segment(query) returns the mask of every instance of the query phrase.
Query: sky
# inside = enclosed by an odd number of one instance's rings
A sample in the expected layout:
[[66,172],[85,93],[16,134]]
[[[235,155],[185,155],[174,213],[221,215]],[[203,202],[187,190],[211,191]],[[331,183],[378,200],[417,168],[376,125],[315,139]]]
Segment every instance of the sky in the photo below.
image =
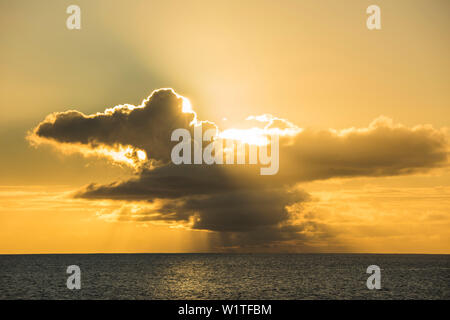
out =
[[[361,252],[384,253],[450,253],[450,173],[449,166],[450,136],[450,3],[445,0],[349,1],[315,0],[252,1],[155,0],[106,1],[0,0],[0,149],[0,254],[39,253],[145,252]],[[252,166],[202,165],[173,165],[170,156],[170,133],[178,127],[192,131],[200,122],[222,133],[238,132],[237,139],[267,136],[273,129],[279,132],[279,170],[274,176],[262,176]],[[81,8],[81,30],[66,29],[66,8],[73,3]],[[374,3],[381,8],[381,30],[368,30],[366,8]]]

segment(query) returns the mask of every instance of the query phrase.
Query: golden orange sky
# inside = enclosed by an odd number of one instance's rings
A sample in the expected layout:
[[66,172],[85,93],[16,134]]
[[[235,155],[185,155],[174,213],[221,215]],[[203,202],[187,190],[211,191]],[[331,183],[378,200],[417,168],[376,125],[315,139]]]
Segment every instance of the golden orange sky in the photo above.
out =
[[[82,30],[67,30],[65,23],[69,1],[20,1],[1,3],[1,18],[0,135],[0,253],[157,252],[241,251],[306,252],[446,253],[450,253],[450,173],[448,163],[440,158],[448,154],[450,118],[450,21],[450,4],[447,0],[419,1],[346,1],[345,5],[332,0],[306,1],[139,1],[77,1],[82,15]],[[73,197],[90,183],[105,184],[143,178],[130,167],[98,156],[98,151],[83,155],[71,145],[65,149],[56,141],[55,145],[33,145],[27,137],[51,113],[73,110],[92,116],[118,105],[129,104],[137,106],[158,88],[171,88],[188,99],[200,119],[211,121],[222,129],[250,127],[247,116],[267,114],[282,118],[305,130],[298,138],[298,158],[280,157],[279,183],[288,191],[294,188],[304,195],[300,203],[289,208],[290,218],[279,222],[265,239],[256,238],[252,228],[241,231],[236,228],[222,230],[218,227],[199,223],[199,228],[192,228],[181,219],[134,219],[132,213],[143,216],[155,209],[144,199]],[[382,30],[369,31],[366,27],[366,7],[375,3],[381,7]],[[247,208],[245,200],[255,196],[244,192],[236,195],[240,208]],[[300,226],[295,236],[284,230],[286,226]],[[294,182],[285,177],[285,172],[298,178]],[[242,224],[237,214],[234,226]]]

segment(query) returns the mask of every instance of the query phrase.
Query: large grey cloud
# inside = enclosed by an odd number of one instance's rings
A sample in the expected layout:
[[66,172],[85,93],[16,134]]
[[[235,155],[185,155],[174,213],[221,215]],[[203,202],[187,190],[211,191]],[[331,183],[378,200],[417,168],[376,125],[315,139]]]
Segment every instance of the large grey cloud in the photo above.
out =
[[380,117],[371,123],[368,128],[358,129],[351,129],[341,132],[336,132],[329,130],[318,131],[306,130],[302,132],[280,150],[280,176],[290,177],[302,181],[306,181],[339,177],[376,176],[391,176],[423,172],[448,165],[449,146],[448,136],[444,130],[437,130],[429,126],[419,126],[412,128],[393,124],[389,118]]
[[[300,191],[293,191],[289,192],[279,189],[270,189],[258,190],[243,190],[211,194],[200,196],[191,196],[181,197],[171,201],[165,201],[161,207],[153,210],[144,210],[133,216],[133,219],[140,221],[165,220],[182,221],[188,222],[192,216],[192,228],[197,229],[225,232],[245,232],[255,230],[260,230],[265,227],[272,227],[284,223],[292,217],[286,208],[288,206],[309,200],[309,195]],[[127,213],[121,219],[127,220]]]
[[194,113],[182,113],[183,99],[169,89],[162,89],[155,92],[138,107],[126,105],[113,108],[104,112],[87,116],[80,112],[74,110],[65,112],[55,113],[39,124],[34,130],[34,136],[55,141],[61,143],[72,143],[81,144],[94,149],[100,145],[112,146],[119,145],[131,145],[139,149],[145,150],[149,158],[159,161],[168,162],[170,158],[170,151],[173,144],[170,141],[170,135],[175,128],[190,128],[189,124],[194,118]]
[[[448,165],[448,142],[446,132],[427,126],[411,128],[394,124],[389,120],[382,117],[363,129],[351,129],[340,132],[328,130],[303,130],[293,137],[280,137],[280,166],[278,174],[273,176],[260,176],[257,166],[181,165],[177,166],[170,163],[170,135],[175,128],[193,128],[189,125],[194,118],[194,113],[182,113],[183,100],[171,90],[158,90],[138,108],[121,106],[107,112],[87,116],[75,111],[57,113],[43,121],[34,130],[31,136],[61,144],[81,144],[93,149],[102,146],[129,145],[145,150],[149,157],[161,163],[156,168],[142,167],[133,179],[105,185],[91,184],[76,193],[76,197],[91,199],[109,199],[161,203],[158,207],[132,215],[124,210],[120,215],[120,220],[189,222],[192,228],[218,232],[223,246],[265,245],[281,241],[305,239],[304,229],[317,229],[322,238],[331,233],[325,226],[306,221],[295,221],[295,215],[287,209],[291,204],[309,201],[307,193],[288,191],[298,182],[341,177],[375,176],[389,176],[416,173]],[[285,125],[281,120],[271,122],[271,127]]]

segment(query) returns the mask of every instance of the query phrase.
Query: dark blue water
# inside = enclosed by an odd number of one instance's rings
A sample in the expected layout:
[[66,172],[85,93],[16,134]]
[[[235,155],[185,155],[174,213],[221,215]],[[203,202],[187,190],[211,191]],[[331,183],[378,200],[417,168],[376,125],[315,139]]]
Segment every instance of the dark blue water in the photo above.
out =
[[[450,255],[382,255],[348,254],[103,254],[83,255],[0,255],[0,299],[450,299]],[[78,265],[81,269],[81,290],[69,290],[66,286],[67,275],[66,268],[70,265]],[[367,276],[366,269],[369,265],[378,265],[381,269],[381,290],[369,290],[366,285]]]

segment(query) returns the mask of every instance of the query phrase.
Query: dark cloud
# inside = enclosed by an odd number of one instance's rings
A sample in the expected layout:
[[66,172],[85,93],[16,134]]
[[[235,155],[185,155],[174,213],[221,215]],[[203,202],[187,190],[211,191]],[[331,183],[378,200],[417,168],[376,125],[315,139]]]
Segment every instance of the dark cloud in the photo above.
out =
[[249,175],[249,171],[258,175],[258,171],[245,168],[226,168],[222,166],[192,165],[176,165],[170,164],[152,169],[143,169],[136,178],[107,185],[101,185],[91,184],[79,192],[76,196],[85,198],[98,199],[139,200],[144,200],[151,201],[155,199],[172,199],[191,196],[228,192],[238,189],[257,187],[263,187],[253,183],[248,179],[235,179],[234,176],[241,174]]
[[60,143],[81,144],[94,149],[100,145],[104,145],[112,147],[119,145],[129,145],[146,151],[148,157],[158,161],[168,162],[170,158],[170,152],[173,145],[170,141],[171,132],[178,128],[188,128],[195,115],[191,113],[182,113],[183,99],[170,89],[162,89],[156,91],[137,108],[129,105],[119,106],[101,113],[87,116],[77,111],[70,111],[53,114],[35,128],[33,135],[40,138],[52,140]]
[[307,181],[343,177],[354,177],[365,176],[369,177],[392,176],[423,172],[448,165],[449,144],[446,133],[428,126],[420,126],[413,128],[393,124],[390,119],[380,117],[364,129],[352,129],[342,132],[305,130],[280,147],[280,162],[279,179],[292,179],[296,181]]
[[265,227],[277,226],[294,217],[286,208],[296,203],[304,202],[309,200],[309,195],[301,191],[289,191],[278,189],[267,189],[265,190],[254,190],[227,192],[200,196],[188,196],[168,201],[163,201],[159,207],[152,209],[147,209],[132,213],[125,209],[121,214],[121,220],[128,220],[150,221],[155,220],[188,221],[192,218],[192,228],[206,230],[226,232],[246,232],[254,230],[259,230]]
[[315,222],[297,221],[297,214],[295,210],[290,209],[293,204],[297,205],[310,201],[310,196],[305,192],[296,190],[288,191],[284,189],[257,188],[253,189],[204,194],[195,196],[191,195],[165,201],[158,208],[132,211],[125,207],[120,210],[118,221],[133,221],[146,222],[150,221],[183,222],[193,229],[213,231],[219,236],[215,238],[214,247],[223,249],[236,247],[240,250],[254,246],[264,247],[271,243],[287,241],[297,241],[296,246],[301,249],[301,241],[309,238],[301,232],[319,227]]
[[193,225],[193,229],[200,229],[224,232],[246,232],[279,225],[289,220],[291,216],[285,207],[308,200],[308,195],[301,192],[289,192],[279,189],[269,189],[263,190],[257,189],[251,190],[228,192],[200,197],[191,197],[184,200],[180,201],[178,206],[172,207],[171,206],[162,208],[168,213],[173,212],[184,216],[189,215],[195,217]]
[[[156,208],[132,213],[127,210],[122,210],[119,220],[126,221],[161,221],[189,223],[192,229],[208,230],[228,234],[227,241],[220,246],[226,246],[230,239],[234,239],[234,243],[239,240],[239,245],[244,246],[252,244],[299,238],[301,228],[285,225],[295,218],[286,208],[291,205],[304,202],[309,200],[309,195],[300,191],[289,191],[282,187],[272,185],[266,177],[260,176],[258,168],[231,166],[230,168],[222,166],[181,166],[170,165],[144,171],[137,178],[122,182],[106,185],[90,185],[78,193],[77,197],[92,199],[109,199],[154,202],[158,200],[163,203]],[[235,237],[230,235],[236,233]]]
[[[98,114],[87,116],[75,111],[56,113],[38,125],[31,135],[44,139],[66,144],[82,144],[94,149],[101,145],[111,146],[128,145],[147,151],[147,156],[161,163],[155,168],[143,167],[133,179],[105,185],[91,184],[77,193],[76,197],[91,199],[108,199],[159,203],[155,208],[142,210],[135,214],[123,209],[118,220],[180,222],[189,224],[191,228],[217,232],[221,241],[219,247],[237,247],[305,240],[309,234],[326,239],[332,232],[324,225],[305,220],[296,220],[294,212],[288,210],[289,206],[309,201],[308,193],[289,191],[298,182],[339,177],[378,176],[390,176],[422,172],[448,164],[448,141],[445,133],[427,126],[411,128],[394,124],[386,118],[377,119],[368,128],[347,130],[341,132],[304,130],[293,136],[280,137],[280,165],[278,174],[271,176],[259,176],[259,166],[243,165],[212,165],[174,165],[170,163],[170,136],[173,130],[179,128],[193,129],[190,124],[195,117],[195,113],[182,113],[183,99],[171,90],[158,90],[138,108],[123,106]],[[292,129],[295,125],[281,119],[273,118],[266,121],[266,129]]]

